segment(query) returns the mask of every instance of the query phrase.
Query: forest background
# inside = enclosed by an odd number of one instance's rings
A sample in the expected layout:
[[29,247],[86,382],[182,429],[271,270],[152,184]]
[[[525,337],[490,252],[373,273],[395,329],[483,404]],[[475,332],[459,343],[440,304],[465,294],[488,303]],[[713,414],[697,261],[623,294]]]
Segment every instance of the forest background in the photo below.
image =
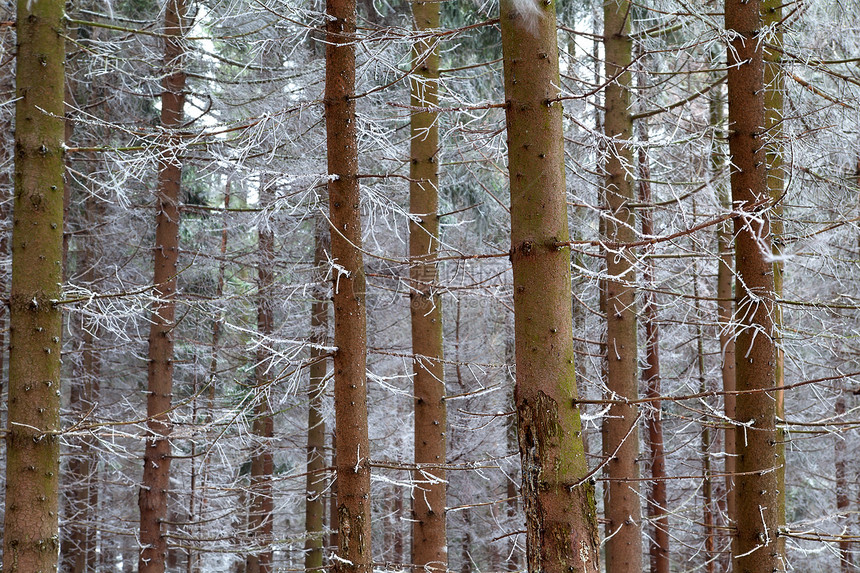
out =
[[[142,571],[163,557],[162,571],[314,570],[339,563],[334,471],[335,367],[326,366],[339,349],[331,300],[354,274],[326,239],[337,215],[330,210],[328,188],[337,184],[325,119],[334,115],[325,54],[334,44],[324,6],[271,0],[122,2],[71,2],[53,27],[64,43],[63,110],[39,111],[64,129],[62,191],[62,287],[48,302],[62,314],[59,420],[50,441],[60,449],[57,547],[62,571]],[[732,509],[737,419],[733,413],[734,340],[747,316],[732,310],[734,222],[753,213],[770,224],[761,248],[774,275],[773,331],[775,380],[786,391],[763,393],[776,403],[780,508],[777,546],[784,567],[807,571],[852,570],[859,532],[860,468],[856,464],[858,353],[860,176],[858,7],[855,2],[763,2],[756,44],[763,54],[767,115],[757,150],[766,151],[770,200],[747,206],[731,202],[727,76],[736,33],[726,31],[722,4],[563,1],[556,6],[559,82],[546,105],[563,107],[564,163],[572,284],[570,306],[587,475],[595,490],[606,571],[727,571],[731,566],[731,532],[737,521],[766,518]],[[463,572],[524,570],[526,538],[515,402],[514,288],[506,101],[498,2],[440,1],[441,20],[424,27],[409,3],[362,0],[350,46],[355,55],[354,115],[356,178],[360,188],[358,239],[331,233],[361,253],[365,288],[368,443],[357,455],[368,472],[374,568],[439,567]],[[13,103],[24,101],[13,70],[26,5],[2,21],[3,155],[0,253],[5,294],[15,312],[12,247],[14,170]],[[630,518],[639,557],[626,567],[613,562],[612,538],[626,534],[604,499],[613,482],[632,491]],[[416,437],[416,379],[428,373],[444,407]],[[416,561],[416,522],[440,521],[444,555]],[[415,209],[416,164],[438,171],[438,205]],[[440,322],[439,354],[413,349],[416,314]],[[607,318],[630,317],[633,349],[607,344]],[[435,462],[418,459],[415,444],[433,429],[443,444]],[[426,213],[439,224],[425,246],[410,251]],[[628,361],[626,391],[613,385],[612,355]],[[600,436],[618,418],[629,424],[616,448]],[[615,313],[606,311],[613,284],[633,298]],[[612,176],[627,182],[633,195],[613,205]],[[4,406],[31,391],[9,378]],[[632,127],[623,138],[606,128],[618,114]],[[423,160],[414,154],[434,130],[439,142]],[[611,14],[622,15],[619,32],[605,32]],[[626,473],[610,473],[621,457],[630,462]],[[152,386],[160,367],[171,385]],[[619,37],[628,56],[616,60]],[[9,557],[9,506],[4,557]]]

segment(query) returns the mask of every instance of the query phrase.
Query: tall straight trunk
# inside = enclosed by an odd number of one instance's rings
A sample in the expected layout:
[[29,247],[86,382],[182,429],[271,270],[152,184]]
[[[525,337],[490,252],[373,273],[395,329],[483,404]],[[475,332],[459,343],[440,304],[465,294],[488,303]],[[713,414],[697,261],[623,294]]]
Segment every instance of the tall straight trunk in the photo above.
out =
[[139,561],[139,573],[164,573],[167,548],[166,526],[171,454],[169,436],[173,427],[169,416],[172,400],[175,302],[177,265],[179,248],[181,161],[170,133],[182,126],[186,78],[183,68],[184,48],[182,38],[186,30],[186,0],[167,0],[164,17],[164,67],[167,73],[163,81],[161,123],[167,134],[159,170],[156,194],[156,230],[154,256],[153,304],[149,340],[147,419],[148,434],[145,448],[143,478],[139,498],[141,547]]
[[[63,557],[67,570],[77,573],[95,570],[97,561],[96,544],[96,526],[94,522],[98,508],[99,480],[97,448],[91,436],[75,439],[75,452],[69,460],[68,469],[74,488],[70,495],[75,523],[70,528],[70,550]],[[100,388],[100,376],[101,364],[100,355],[95,346],[103,333],[97,324],[90,323],[81,330],[81,360],[76,366],[75,378],[70,393],[70,403],[77,419],[84,419],[98,403]],[[79,259],[79,267],[84,270],[81,278],[85,284],[94,285],[98,279],[98,255],[96,251],[96,236],[86,236],[84,249]],[[100,200],[91,194],[86,200],[86,224],[93,230],[104,216]]]
[[307,456],[306,505],[306,520],[305,569],[313,573],[321,573],[323,566],[324,524],[326,477],[324,473],[326,465],[326,426],[322,411],[327,367],[324,347],[328,338],[328,318],[327,289],[324,284],[324,267],[329,241],[325,218],[317,215],[315,232],[314,267],[315,280],[314,296],[311,309],[310,357]]
[[[412,563],[415,570],[442,571],[447,569],[446,508],[447,485],[445,471],[439,467],[446,459],[447,413],[446,409],[443,359],[442,300],[436,288],[439,226],[438,209],[438,113],[429,111],[412,113],[409,139],[411,145],[409,247],[412,279],[410,301],[414,395],[414,457],[416,468],[413,478],[418,487],[413,496],[412,537]],[[438,105],[439,50],[437,37],[422,35],[415,43],[412,56],[415,73],[410,80],[411,102],[413,107],[432,108]],[[434,1],[420,1],[412,4],[416,32],[423,35],[439,27],[441,4]]]
[[[662,416],[659,338],[659,331],[654,293],[645,290],[643,316],[645,339],[645,363],[642,373],[642,377],[651,408],[646,419],[647,440],[649,447],[652,484],[647,506],[648,517],[654,528],[649,549],[651,573],[669,573],[670,568],[669,537],[669,523],[665,458]],[[639,177],[639,200],[645,207],[642,212],[642,235],[647,238],[654,235],[653,210],[647,206],[653,202],[650,180],[650,165],[645,145],[648,140],[648,128],[644,120],[640,126],[640,141],[643,145],[638,151]],[[643,284],[650,288],[654,282],[654,269],[653,258],[646,258],[643,273]],[[653,247],[648,247],[644,255],[653,253]]]
[[[634,573],[642,570],[641,504],[639,490],[637,407],[620,402],[638,398],[637,325],[635,302],[633,252],[624,246],[607,249],[606,262],[608,278],[606,286],[607,308],[607,387],[614,402],[603,422],[603,454],[608,457],[607,468],[608,480],[605,487],[606,547],[606,569],[608,573]],[[633,164],[631,101],[631,79],[632,41],[630,37],[631,2],[610,0],[604,4],[604,39],[606,59],[606,78],[614,78],[605,90],[604,132],[607,138],[604,193],[607,206],[606,235],[608,241],[619,244],[635,241],[635,223],[633,210],[628,206],[635,198],[632,176]]]
[[[726,221],[717,225],[717,246],[719,259],[716,285],[720,351],[721,351],[721,372],[722,388],[724,392],[724,413],[728,420],[735,420],[736,389],[735,360],[735,333],[732,325],[734,305],[733,288],[734,266],[733,235],[730,221]],[[725,157],[720,139],[723,135],[724,105],[722,98],[722,91],[718,85],[712,91],[709,103],[710,109],[710,124],[714,131],[710,161],[711,179],[716,188],[717,196],[722,208],[726,211],[731,209],[730,191],[723,182],[722,173],[725,163]],[[736,464],[735,427],[729,424],[724,431],[726,505],[727,523],[731,528],[736,512],[734,477]],[[725,561],[724,566],[727,570],[730,563]]]
[[[770,216],[766,209],[757,208],[734,217],[736,269],[736,367],[737,379],[736,422],[737,474],[735,478],[737,539],[734,545],[734,571],[784,571],[778,543],[778,478],[775,470],[778,463],[775,396],[774,291],[773,269],[770,260]],[[728,55],[729,146],[732,166],[731,178],[732,200],[734,209],[747,209],[767,202],[768,194],[765,151],[762,140],[764,125],[763,45],[758,36],[762,26],[759,0],[725,0],[725,24],[731,41]]]
[[[713,492],[711,454],[712,438],[707,415],[701,415],[701,441],[700,450],[702,461],[702,515],[705,555],[705,573],[716,573],[717,563],[716,559],[715,526],[715,508]],[[699,392],[703,394],[708,391],[707,383],[705,359],[703,319],[698,285],[699,279],[699,272],[698,265],[694,261],[693,272],[693,290],[696,314],[696,330],[697,352],[696,359],[699,382]],[[695,213],[695,201],[692,207]]]
[[60,400],[60,375],[62,316],[60,307],[54,303],[61,296],[63,238],[64,136],[64,74],[63,2],[56,0],[17,3],[17,56],[16,71],[14,199],[10,307],[10,339],[5,512],[3,570],[9,573],[45,571],[56,571],[58,564],[58,520]]
[[[246,573],[268,573],[272,570],[273,494],[272,476],[274,471],[272,445],[274,425],[269,396],[272,384],[270,339],[274,329],[273,305],[272,301],[274,281],[274,235],[269,221],[263,220],[258,227],[258,268],[257,329],[260,339],[256,352],[254,401],[255,405],[252,427],[253,442],[251,460],[250,489],[249,528],[254,549],[247,559]],[[272,192],[265,181],[261,181],[260,205],[264,210],[272,203]]]
[[342,572],[366,573],[371,570],[370,474],[366,374],[366,279],[361,248],[362,234],[358,172],[358,147],[355,102],[355,58],[356,0],[326,0],[327,24],[325,106],[331,235],[331,256],[337,266],[333,279],[334,341],[337,348],[333,356],[338,494],[337,504],[339,549],[335,569]]
[[587,471],[576,385],[572,325],[570,255],[564,164],[562,106],[553,100],[558,96],[559,66],[556,27],[556,4],[552,0],[535,4],[502,0],[500,16],[503,52],[511,202],[511,254],[514,288],[516,379],[515,393],[522,472],[522,492],[527,527],[526,550],[529,571],[590,573],[598,571],[598,534],[593,487],[585,478]]
[[[846,472],[847,450],[846,437],[838,434],[834,436],[835,442],[835,465],[836,499],[837,516],[845,521],[845,527],[842,535],[848,535],[848,524],[850,524],[849,509],[850,505],[849,488]],[[840,573],[848,573],[854,570],[853,559],[851,552],[851,542],[844,538],[839,541]],[[835,408],[836,422],[843,421],[846,410],[846,402],[844,394],[840,394],[836,401]]]
[[[772,251],[774,256],[773,265],[774,295],[777,300],[782,299],[785,268],[783,257],[783,237],[784,233],[783,212],[786,173],[782,155],[784,80],[780,50],[783,44],[782,21],[783,17],[782,0],[762,0],[762,26],[775,26],[771,42],[776,49],[768,48],[764,49],[765,123],[765,134],[767,166],[767,184],[769,194],[773,203],[771,223]],[[786,433],[781,421],[785,419],[784,404],[784,390],[776,392],[777,450],[778,523],[781,529],[786,524],[786,474],[785,443]],[[774,322],[776,346],[775,385],[781,389],[785,384],[784,353],[782,346],[783,310],[777,301],[774,308]],[[780,554],[785,555],[785,537],[781,536],[777,539]]]

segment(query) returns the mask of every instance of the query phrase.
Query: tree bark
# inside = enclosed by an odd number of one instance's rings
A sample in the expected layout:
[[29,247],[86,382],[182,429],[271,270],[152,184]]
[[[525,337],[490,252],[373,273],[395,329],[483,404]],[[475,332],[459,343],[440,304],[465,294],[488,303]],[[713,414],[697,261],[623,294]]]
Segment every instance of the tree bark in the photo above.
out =
[[326,252],[330,243],[324,218],[318,215],[316,219],[314,259],[315,275],[314,298],[311,307],[310,359],[307,458],[306,503],[306,520],[305,569],[313,573],[321,573],[323,566],[324,525],[326,478],[325,472],[326,462],[326,425],[322,412],[327,370],[327,361],[325,348],[328,338],[328,306],[327,302],[328,290],[324,284],[324,271],[323,266],[326,260]]
[[[258,265],[257,328],[259,339],[256,351],[254,402],[255,406],[252,427],[253,441],[252,445],[250,487],[249,528],[254,547],[247,559],[246,573],[268,573],[272,570],[273,496],[272,480],[274,469],[272,446],[274,423],[269,397],[272,387],[271,362],[272,358],[271,337],[274,331],[273,297],[274,277],[274,234],[271,228],[271,222],[264,219],[258,226]],[[261,180],[260,205],[264,210],[272,203],[272,191],[267,182]]]
[[171,454],[170,437],[172,425],[169,415],[172,399],[175,302],[177,265],[179,249],[179,203],[181,179],[181,159],[170,133],[182,126],[185,97],[184,49],[183,38],[186,28],[186,0],[168,0],[165,7],[164,24],[165,43],[163,64],[167,74],[163,81],[161,124],[167,133],[159,170],[156,194],[157,208],[154,256],[153,305],[149,341],[147,420],[148,433],[145,450],[143,479],[139,497],[141,550],[139,560],[139,573],[164,573],[167,548],[166,529]]
[[598,571],[598,535],[593,486],[585,479],[587,471],[576,387],[572,325],[570,255],[564,164],[562,106],[557,101],[559,81],[556,5],[553,1],[531,4],[502,0],[500,16],[503,52],[511,202],[511,253],[514,287],[515,345],[517,384],[515,394],[523,481],[522,492],[527,528],[526,551],[529,571],[580,573]]
[[[412,562],[414,570],[443,571],[447,570],[446,510],[447,486],[445,470],[421,467],[427,463],[437,467],[446,461],[447,418],[443,362],[442,303],[440,294],[436,291],[437,271],[436,259],[439,247],[438,188],[438,113],[430,111],[412,113],[410,129],[411,160],[410,167],[410,204],[409,241],[411,286],[410,299],[415,421],[414,426],[414,456],[416,467],[413,478],[417,488],[413,495],[412,544]],[[413,3],[415,30],[420,36],[413,47],[412,59],[415,72],[410,79],[411,103],[413,107],[432,108],[438,105],[439,54],[437,38],[427,32],[439,28],[441,5],[434,1]]]
[[[604,132],[607,138],[605,196],[607,205],[606,234],[608,241],[616,243],[632,242],[635,238],[635,223],[633,209],[628,205],[635,199],[632,176],[633,166],[631,99],[631,81],[632,41],[629,34],[632,5],[628,0],[605,2],[604,7],[604,37],[607,79],[614,78],[605,89]],[[608,481],[605,486],[606,548],[606,573],[638,573],[642,568],[641,504],[639,494],[637,407],[617,402],[611,405],[603,424],[603,454],[608,457],[607,468]],[[629,248],[620,247],[607,250],[606,260],[608,279],[606,285],[607,309],[607,387],[613,400],[635,400],[638,396],[637,328],[635,301],[633,253]]]
[[[727,420],[735,420],[736,400],[734,392],[736,388],[735,363],[735,332],[732,324],[734,305],[733,287],[734,267],[734,255],[732,229],[729,220],[717,225],[717,246],[719,259],[716,284],[720,348],[721,352],[721,377],[724,394],[724,412]],[[712,89],[710,103],[710,124],[714,131],[710,161],[711,179],[716,188],[721,207],[728,212],[731,208],[730,190],[723,184],[722,173],[725,163],[725,156],[721,148],[720,138],[723,134],[724,108],[721,88]],[[727,526],[733,526],[736,513],[734,475],[736,468],[735,427],[729,424],[724,431],[725,473]],[[730,559],[724,565],[727,571],[730,564]]]
[[355,45],[356,9],[355,0],[326,0],[327,24],[325,104],[328,164],[332,259],[339,267],[333,270],[334,343],[337,348],[333,358],[335,400],[339,546],[335,569],[340,572],[367,573],[371,570],[370,475],[366,375],[366,313],[365,300],[366,280],[361,249],[362,235],[358,173],[357,123],[355,109]]
[[[782,69],[780,48],[784,45],[782,28],[783,12],[781,0],[762,0],[762,26],[775,28],[770,41],[776,49],[764,48],[765,130],[768,192],[772,200],[771,235],[773,259],[774,296],[776,300],[782,299],[785,268],[783,257],[783,237],[784,233],[783,212],[786,173],[782,156],[783,150],[782,141],[783,133],[782,126],[784,102],[784,76]],[[778,523],[780,528],[786,525],[786,469],[785,448],[786,432],[781,424],[784,419],[784,390],[776,392],[777,452]],[[774,334],[776,359],[775,368],[775,385],[781,389],[785,384],[784,355],[782,345],[783,311],[778,302],[774,305]],[[779,554],[785,556],[785,537],[780,536],[777,540]]]
[[5,511],[3,572],[57,571],[59,542],[58,517],[60,401],[60,376],[62,315],[60,306],[53,303],[60,298],[62,281],[64,157],[64,74],[63,2],[56,0],[17,3],[17,58],[16,71],[14,199],[10,309],[10,339]]
[[[649,549],[651,573],[669,573],[670,568],[669,549],[669,523],[665,456],[662,417],[660,364],[658,316],[653,292],[645,291],[643,295],[644,302],[643,315],[645,338],[645,364],[642,375],[647,397],[653,400],[646,421],[647,438],[649,447],[652,483],[647,508],[648,517],[654,528]],[[640,140],[643,145],[638,151],[639,175],[639,202],[647,206],[653,202],[650,181],[650,165],[645,145],[648,140],[648,128],[644,119],[640,125]],[[642,236],[646,238],[654,236],[653,211],[647,207],[642,212]],[[643,283],[646,287],[654,285],[654,266],[652,258],[646,258],[643,273]],[[653,252],[653,247],[646,247],[646,254]]]
[[765,114],[763,75],[763,44],[758,36],[762,26],[759,0],[727,0],[725,6],[725,24],[731,41],[728,56],[729,145],[732,166],[731,183],[733,209],[746,211],[734,218],[736,269],[736,361],[737,383],[736,420],[737,475],[735,479],[737,540],[734,546],[735,572],[784,571],[778,544],[778,482],[775,470],[778,463],[775,394],[776,351],[774,341],[774,282],[772,265],[768,258],[771,250],[769,212],[764,208],[753,207],[767,202],[768,194],[765,151],[763,141]]

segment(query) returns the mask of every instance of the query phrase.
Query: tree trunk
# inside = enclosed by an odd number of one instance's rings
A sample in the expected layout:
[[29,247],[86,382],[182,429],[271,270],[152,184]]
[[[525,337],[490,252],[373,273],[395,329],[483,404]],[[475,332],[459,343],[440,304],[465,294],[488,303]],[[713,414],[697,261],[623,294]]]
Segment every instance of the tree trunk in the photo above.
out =
[[[418,487],[413,496],[412,543],[412,562],[414,570],[443,571],[447,570],[446,509],[447,484],[445,471],[438,467],[446,461],[447,418],[444,381],[442,323],[442,299],[436,290],[437,274],[436,259],[439,247],[438,188],[438,121],[436,112],[412,112],[410,131],[411,136],[409,249],[411,268],[410,302],[415,416],[414,431],[414,456],[416,467],[413,478]],[[438,103],[439,54],[437,37],[423,36],[414,44],[412,57],[415,74],[410,78],[411,106],[423,108],[434,108]],[[441,5],[434,1],[413,3],[413,14],[417,33],[424,34],[439,27]]]
[[735,571],[784,571],[778,544],[778,487],[776,469],[778,458],[775,397],[774,291],[773,268],[768,258],[770,251],[770,227],[768,210],[753,206],[766,204],[768,197],[765,149],[762,143],[762,133],[765,125],[763,71],[763,44],[758,37],[762,25],[759,0],[727,0],[725,6],[726,29],[731,39],[728,60],[729,142],[732,167],[731,180],[733,209],[746,211],[734,218],[737,323],[736,356],[737,387],[736,422],[737,474],[735,480],[737,541],[734,545]]
[[[735,332],[732,325],[734,304],[733,288],[734,258],[732,229],[729,220],[717,225],[717,244],[719,259],[716,284],[720,348],[721,352],[721,372],[722,388],[724,392],[724,413],[728,420],[735,420],[736,388],[735,363]],[[731,201],[728,188],[722,183],[722,172],[725,165],[725,156],[721,148],[720,138],[723,134],[724,111],[723,107],[722,90],[718,86],[711,91],[710,107],[710,124],[714,131],[711,154],[711,179],[716,188],[721,207],[726,211],[731,210]],[[732,527],[736,513],[734,475],[736,468],[735,427],[729,424],[724,431],[725,474],[727,526]],[[723,564],[726,571],[730,566],[731,558]]]
[[[770,41],[776,49],[764,49],[765,129],[768,192],[772,201],[771,235],[772,239],[774,295],[776,300],[782,299],[785,267],[783,256],[783,237],[784,233],[783,210],[786,174],[782,156],[784,75],[782,69],[780,49],[783,45],[783,17],[782,0],[763,0],[761,6],[763,27],[775,27]],[[786,523],[785,444],[786,434],[782,421],[785,417],[784,406],[784,390],[776,392],[777,444],[777,454],[778,524],[781,529]],[[774,305],[774,335],[776,343],[775,386],[781,388],[785,385],[784,362],[784,352],[782,347],[783,311],[778,302]],[[786,538],[781,536],[777,540],[779,554],[784,556]]]
[[[272,445],[274,423],[269,396],[272,389],[273,378],[270,370],[272,366],[271,336],[274,331],[274,321],[272,300],[274,283],[274,234],[271,228],[271,222],[264,219],[258,226],[258,268],[257,327],[259,339],[256,352],[254,403],[255,407],[252,428],[253,442],[251,459],[249,528],[254,548],[247,559],[246,573],[268,573],[272,570],[273,494],[272,476],[274,471]],[[272,204],[272,192],[267,182],[261,180],[260,205],[264,210]]]
[[139,562],[139,573],[164,573],[167,548],[167,537],[163,522],[167,520],[167,510],[171,456],[169,437],[172,427],[169,415],[172,400],[173,378],[173,361],[176,278],[179,247],[179,198],[181,179],[181,161],[174,142],[169,134],[182,126],[185,95],[185,74],[183,70],[184,51],[182,38],[186,29],[186,0],[167,0],[164,19],[165,50],[163,64],[168,74],[163,81],[161,124],[168,134],[159,170],[156,197],[157,205],[153,295],[156,300],[153,304],[149,341],[147,420],[148,435],[144,457],[144,470],[139,499],[141,548]]
[[[604,132],[607,138],[605,196],[607,205],[606,236],[608,241],[619,244],[635,240],[634,212],[628,205],[635,199],[632,176],[633,164],[631,102],[631,79],[632,41],[629,35],[631,5],[628,0],[606,2],[604,6],[604,37],[607,80],[614,78],[605,89]],[[605,516],[607,521],[606,562],[607,573],[638,573],[642,567],[641,505],[639,491],[637,407],[616,401],[611,405],[603,424],[603,454],[608,457],[607,468],[608,480],[605,487]],[[635,303],[633,252],[629,249],[620,246],[606,250],[607,282],[607,386],[613,400],[635,400],[638,396],[637,327]]]
[[[652,483],[647,508],[648,517],[654,528],[649,550],[651,573],[669,573],[670,568],[669,549],[669,523],[665,458],[662,419],[661,386],[659,354],[659,331],[654,293],[646,290],[643,295],[644,303],[643,314],[645,338],[645,364],[642,375],[647,397],[652,400],[651,409],[646,419],[647,438],[649,446]],[[638,152],[639,174],[639,202],[646,206],[642,212],[642,236],[646,238],[654,236],[653,211],[647,206],[653,202],[650,181],[650,167],[647,151],[644,146],[648,140],[648,128],[644,119],[640,125],[640,140],[643,145]],[[647,288],[654,285],[654,266],[652,258],[646,258],[643,273],[643,283]],[[653,247],[647,247],[645,254],[653,253]]]
[[366,280],[361,249],[362,235],[358,173],[357,123],[353,96],[355,89],[355,43],[356,9],[355,0],[327,0],[325,109],[327,140],[332,259],[339,267],[333,270],[334,343],[337,348],[333,358],[335,400],[339,546],[336,572],[368,573],[371,569],[370,475],[366,375],[366,314],[365,300]]
[[504,67],[511,203],[511,257],[513,269],[516,360],[516,407],[523,480],[522,491],[527,527],[527,567],[531,571],[578,573],[598,571],[598,535],[593,486],[588,481],[576,387],[572,325],[570,255],[564,167],[562,106],[553,100],[558,96],[559,76],[555,2],[524,3],[502,0],[500,14]]
[[[70,458],[68,467],[70,483],[74,484],[70,497],[74,523],[70,527],[70,550],[63,558],[69,571],[76,573],[95,570],[97,560],[96,545],[96,526],[94,522],[98,508],[99,481],[98,460],[96,445],[91,435],[75,439],[75,452]],[[77,419],[82,420],[90,414],[97,404],[99,399],[101,362],[100,355],[95,346],[103,333],[97,324],[91,323],[81,328],[81,361],[75,364],[75,375],[70,394],[70,403]],[[96,249],[96,236],[88,235],[85,239],[84,249],[79,260],[79,268],[83,269],[81,280],[92,288],[97,283],[98,255]],[[86,200],[86,224],[91,229],[96,228],[103,216],[100,200],[90,194]]]
[[[712,439],[708,417],[704,413],[701,417],[701,442],[700,449],[702,464],[702,492],[703,528],[705,555],[705,573],[716,573],[717,562],[715,536],[715,508],[713,492],[711,455]],[[704,339],[704,333],[702,325],[703,317],[698,286],[699,276],[698,264],[694,260],[693,267],[693,291],[695,307],[697,352],[696,359],[699,382],[699,392],[703,394],[708,391],[706,373]],[[695,200],[692,208],[695,215]],[[702,401],[708,401],[705,396]]]
[[64,2],[56,0],[41,0],[37,2],[17,2],[17,40],[14,201],[10,309],[10,340],[5,512],[3,570],[9,573],[45,571],[56,571],[58,564],[58,501],[60,406],[60,375],[62,316],[60,307],[52,302],[60,298],[62,279],[64,162],[64,71],[65,57],[63,29]]
[[326,478],[325,472],[326,462],[326,424],[322,413],[327,365],[325,346],[328,339],[328,288],[324,283],[324,265],[329,242],[325,219],[321,216],[316,216],[314,261],[315,271],[315,280],[314,296],[311,308],[310,359],[307,459],[306,500],[306,521],[305,568],[312,573],[322,573],[323,563],[324,525]]

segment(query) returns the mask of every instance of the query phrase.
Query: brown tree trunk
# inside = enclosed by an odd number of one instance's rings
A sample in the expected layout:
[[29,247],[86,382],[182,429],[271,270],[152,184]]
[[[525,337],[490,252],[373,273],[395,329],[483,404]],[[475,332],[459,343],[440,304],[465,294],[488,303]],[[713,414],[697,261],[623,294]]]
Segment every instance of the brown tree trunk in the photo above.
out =
[[312,573],[321,573],[323,566],[324,525],[326,478],[325,472],[326,462],[326,426],[322,411],[327,369],[327,362],[325,346],[328,339],[328,323],[327,284],[324,284],[324,265],[326,261],[326,252],[329,247],[329,240],[325,219],[318,215],[316,219],[314,259],[315,277],[314,299],[311,306],[310,361],[307,457],[306,504],[306,521],[305,568]]
[[[415,570],[442,571],[447,570],[446,509],[447,486],[445,470],[438,467],[446,462],[447,418],[444,381],[441,296],[436,290],[437,274],[436,259],[439,247],[438,188],[438,120],[436,112],[416,112],[411,115],[410,138],[411,146],[409,248],[411,268],[410,303],[415,417],[414,428],[414,457],[416,468],[413,478],[417,488],[413,495],[412,538],[411,561]],[[415,43],[412,56],[415,73],[410,80],[411,106],[432,109],[438,102],[439,55],[437,37],[423,35]],[[441,5],[434,1],[420,1],[412,4],[416,32],[422,34],[439,27]]]
[[562,108],[558,102],[559,70],[555,1],[536,3],[528,10],[510,0],[502,0],[500,9],[504,70],[511,201],[511,258],[513,269],[516,360],[516,403],[523,485],[522,490],[527,529],[526,550],[529,571],[578,573],[598,571],[598,534],[593,487],[585,478],[587,472],[576,386],[572,325],[570,255],[564,164]]
[[[70,551],[63,556],[64,566],[74,573],[81,573],[95,570],[97,560],[96,545],[96,527],[94,520],[97,512],[99,488],[97,451],[91,436],[75,439],[75,450],[69,461],[68,469],[70,482],[74,484],[70,497],[74,522],[70,529]],[[102,333],[98,325],[90,322],[81,329],[81,361],[76,363],[75,375],[70,394],[70,404],[74,411],[76,418],[81,420],[90,415],[97,404],[100,390],[100,374],[101,364],[100,355],[95,346]],[[96,249],[96,236],[90,235],[85,238],[84,249],[79,259],[79,268],[84,270],[81,279],[85,285],[93,285],[97,282],[98,256]],[[93,194],[86,199],[86,224],[92,230],[104,216],[99,201]]]
[[164,65],[167,74],[163,82],[161,124],[168,134],[164,143],[166,147],[159,169],[156,197],[156,233],[154,255],[153,305],[149,341],[147,420],[148,433],[144,458],[143,478],[139,498],[141,548],[139,562],[139,573],[164,573],[167,548],[167,538],[164,523],[167,519],[167,511],[171,455],[169,438],[172,427],[169,415],[172,399],[175,302],[177,265],[179,249],[179,198],[181,179],[181,160],[169,132],[182,126],[185,95],[184,51],[182,37],[186,30],[186,0],[168,0],[165,10],[164,23],[165,46]]
[[[635,306],[633,251],[619,246],[607,250],[606,260],[608,279],[606,284],[607,350],[607,387],[614,402],[603,422],[603,454],[608,457],[607,468],[608,480],[605,487],[606,547],[606,573],[638,573],[642,568],[641,504],[639,494],[637,407],[619,401],[634,400],[638,397],[637,325]],[[605,89],[604,132],[607,138],[605,196],[608,209],[606,221],[606,238],[617,245],[635,240],[635,223],[633,210],[628,205],[635,199],[632,176],[633,164],[631,102],[631,78],[632,42],[630,35],[631,3],[626,0],[604,3],[604,37],[607,79],[614,78]]]
[[365,300],[366,280],[361,249],[362,241],[358,171],[357,125],[355,109],[355,43],[356,9],[355,0],[326,0],[327,24],[325,107],[328,169],[332,259],[340,266],[333,273],[334,340],[336,349],[333,359],[335,400],[339,546],[335,569],[340,572],[368,573],[371,569],[370,475],[366,375],[366,314]]
[[[785,268],[783,257],[783,237],[784,233],[783,212],[786,173],[783,161],[782,130],[784,82],[780,50],[783,44],[782,22],[783,18],[782,0],[762,0],[762,25],[774,30],[770,41],[776,49],[764,49],[765,129],[768,192],[772,200],[771,235],[772,239],[774,294],[776,300],[782,299]],[[784,391],[780,390],[776,394],[777,442],[777,466],[778,510],[777,516],[779,527],[784,527],[786,522],[786,447],[786,433],[782,423],[784,419]],[[774,305],[774,335],[776,343],[775,385],[781,389],[785,384],[784,352],[782,346],[783,311],[778,302]],[[779,554],[784,557],[786,539],[781,535],[777,540]]]
[[737,474],[735,478],[737,540],[734,545],[735,571],[784,571],[778,544],[778,513],[779,497],[776,468],[778,454],[776,425],[775,384],[776,351],[774,341],[774,284],[772,263],[767,259],[770,252],[770,227],[768,210],[754,206],[767,204],[768,196],[765,150],[762,141],[764,125],[763,44],[758,37],[762,26],[759,0],[727,0],[725,6],[726,29],[731,39],[728,58],[729,146],[732,166],[731,183],[733,208],[745,211],[734,218],[737,323],[736,356],[737,387],[736,422]]
[[[713,492],[711,455],[712,439],[708,416],[701,415],[701,440],[700,451],[702,462],[702,489],[703,529],[705,553],[705,573],[716,573],[716,550],[714,510],[715,506]],[[694,261],[693,291],[696,314],[696,330],[697,352],[696,360],[699,380],[699,392],[704,393],[708,391],[706,373],[704,341],[704,333],[702,325],[703,318],[698,286],[699,276],[698,264]],[[695,214],[695,201],[692,207]]]
[[[735,420],[736,388],[735,363],[735,332],[732,325],[734,304],[733,287],[734,265],[733,235],[730,221],[717,225],[717,244],[719,259],[717,274],[718,321],[720,328],[719,337],[721,356],[721,372],[722,388],[724,392],[724,413],[728,420]],[[728,188],[722,183],[722,171],[725,165],[725,156],[721,149],[720,138],[723,134],[724,106],[721,88],[713,89],[710,101],[710,123],[715,132],[713,139],[711,155],[711,178],[717,190],[718,198],[723,209],[727,211],[731,209],[731,201]],[[727,525],[733,526],[736,513],[734,475],[736,468],[735,427],[729,424],[724,431],[726,505]],[[731,558],[722,563],[726,571],[731,565]]]
[[3,570],[8,573],[26,573],[57,570],[59,543],[58,517],[60,402],[60,375],[62,320],[61,307],[53,303],[61,296],[63,239],[64,135],[64,70],[65,58],[63,24],[64,2],[56,0],[17,3],[17,57],[16,70],[14,199],[10,307],[10,339],[5,512]]
[[[270,371],[272,365],[271,336],[274,331],[273,303],[274,271],[274,236],[270,221],[264,220],[258,225],[258,270],[257,325],[259,339],[256,354],[254,402],[255,406],[252,427],[253,442],[251,458],[249,528],[254,548],[247,558],[246,573],[268,573],[272,570],[273,494],[272,478],[274,470],[272,446],[274,423],[269,397],[272,388],[273,378]],[[272,190],[265,181],[261,181],[260,205],[264,210],[272,204]]]
[[[659,352],[659,329],[657,321],[657,309],[653,292],[645,291],[643,315],[645,338],[645,365],[642,372],[642,377],[651,408],[646,419],[647,440],[649,446],[652,483],[647,506],[648,517],[654,528],[649,549],[651,573],[669,573],[670,568],[669,549],[669,524],[665,457],[662,418],[661,387]],[[639,172],[639,200],[645,207],[641,213],[643,238],[654,236],[653,211],[647,206],[653,202],[650,181],[650,166],[645,145],[648,140],[648,128],[644,120],[640,126],[640,140],[643,145],[638,152]],[[654,266],[652,258],[646,258],[643,273],[643,284],[648,287],[654,284]],[[653,247],[647,247],[645,254],[653,253]]]

